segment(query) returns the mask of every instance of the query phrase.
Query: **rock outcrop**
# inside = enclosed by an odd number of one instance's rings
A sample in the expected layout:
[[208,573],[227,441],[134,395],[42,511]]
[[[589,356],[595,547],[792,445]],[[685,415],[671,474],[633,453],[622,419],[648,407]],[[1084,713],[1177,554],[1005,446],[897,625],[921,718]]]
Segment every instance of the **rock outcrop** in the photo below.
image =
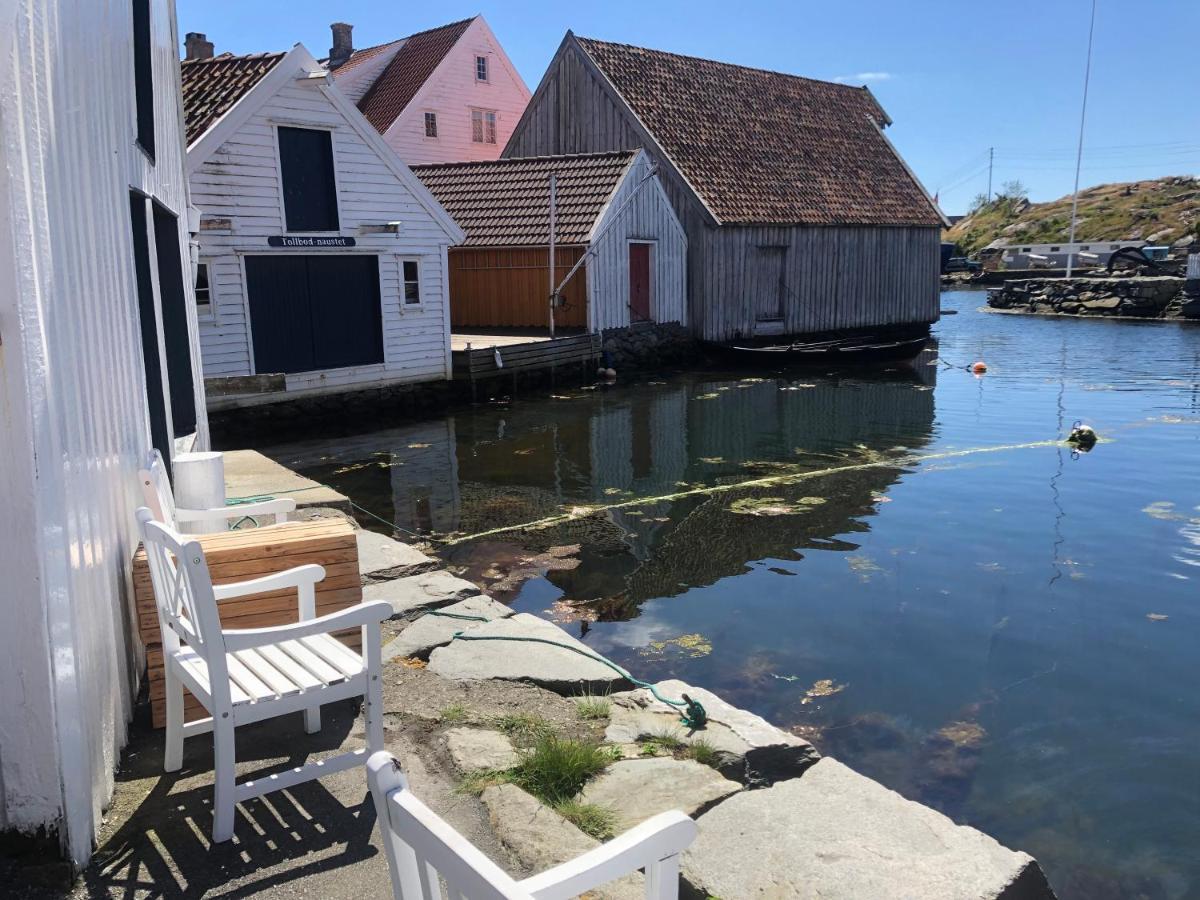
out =
[[1200,318],[1200,304],[1186,295],[1184,278],[1168,276],[1151,276],[1131,278],[1023,279],[1006,281],[1002,287],[988,292],[988,305],[994,309],[1006,311],[1055,315],[1132,317],[1146,319],[1173,319]]

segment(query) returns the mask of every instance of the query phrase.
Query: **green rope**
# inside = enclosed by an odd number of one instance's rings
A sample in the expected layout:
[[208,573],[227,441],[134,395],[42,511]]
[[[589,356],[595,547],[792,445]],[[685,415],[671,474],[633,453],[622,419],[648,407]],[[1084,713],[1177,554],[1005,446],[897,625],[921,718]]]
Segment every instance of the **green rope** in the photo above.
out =
[[426,614],[435,616],[448,618],[467,621],[475,621],[483,623],[492,621],[482,616],[468,615],[432,610]]
[[[683,710],[680,722],[690,729],[701,729],[707,724],[707,715],[703,706],[683,693],[682,700],[673,700],[663,696],[654,684],[638,679],[611,661],[582,649],[563,643],[544,638],[510,635],[471,635],[461,631],[454,634],[453,639],[473,641],[485,641],[489,640],[540,643],[568,650],[605,665],[635,685],[648,690],[656,699],[665,704]],[[442,613],[445,617],[482,619],[478,617],[461,617],[456,614]]]

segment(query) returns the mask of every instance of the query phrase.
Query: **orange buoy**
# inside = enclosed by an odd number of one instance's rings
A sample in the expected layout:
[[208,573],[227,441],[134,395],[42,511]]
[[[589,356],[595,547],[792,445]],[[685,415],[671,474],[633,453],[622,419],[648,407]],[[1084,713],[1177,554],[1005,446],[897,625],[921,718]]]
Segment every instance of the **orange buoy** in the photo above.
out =
[[971,367],[971,372],[977,374],[982,374],[986,372],[988,368],[985,362],[981,361],[976,361]]

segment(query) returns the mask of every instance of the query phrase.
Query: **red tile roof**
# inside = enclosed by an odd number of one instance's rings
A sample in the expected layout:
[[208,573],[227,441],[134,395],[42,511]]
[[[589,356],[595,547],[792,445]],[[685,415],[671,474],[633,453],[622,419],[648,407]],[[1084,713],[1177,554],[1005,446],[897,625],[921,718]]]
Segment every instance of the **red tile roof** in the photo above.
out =
[[[402,38],[375,46],[353,51],[346,61],[332,70],[340,73],[348,71],[384,52],[404,42]],[[325,58],[319,62],[328,68],[329,59]]]
[[359,109],[375,128],[382,133],[394,122],[474,19],[472,18],[453,23],[409,36],[375,82],[358,103]]
[[281,53],[267,53],[238,56],[226,53],[212,58],[181,61],[181,76],[186,142],[189,147],[201,137],[275,66],[287,54]]
[[465,246],[546,246],[549,240],[549,175],[556,174],[556,239],[561,244],[585,245],[587,236],[636,154],[636,150],[596,154],[523,158],[416,166],[411,168],[467,235]]
[[941,217],[878,128],[888,123],[887,116],[867,89],[586,38],[576,40],[607,77],[720,222],[743,224],[879,225],[940,226]]

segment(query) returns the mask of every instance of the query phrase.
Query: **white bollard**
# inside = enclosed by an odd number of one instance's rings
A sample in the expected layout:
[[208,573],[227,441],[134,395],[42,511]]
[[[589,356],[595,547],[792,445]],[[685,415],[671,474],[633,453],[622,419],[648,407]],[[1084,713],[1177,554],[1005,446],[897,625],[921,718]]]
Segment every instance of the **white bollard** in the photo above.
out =
[[[219,452],[192,452],[177,455],[172,460],[174,479],[174,494],[177,507],[187,509],[223,509],[226,501],[223,459],[223,454]],[[209,533],[227,530],[227,522],[225,518],[218,516],[194,522],[181,523],[180,530],[187,533]]]

